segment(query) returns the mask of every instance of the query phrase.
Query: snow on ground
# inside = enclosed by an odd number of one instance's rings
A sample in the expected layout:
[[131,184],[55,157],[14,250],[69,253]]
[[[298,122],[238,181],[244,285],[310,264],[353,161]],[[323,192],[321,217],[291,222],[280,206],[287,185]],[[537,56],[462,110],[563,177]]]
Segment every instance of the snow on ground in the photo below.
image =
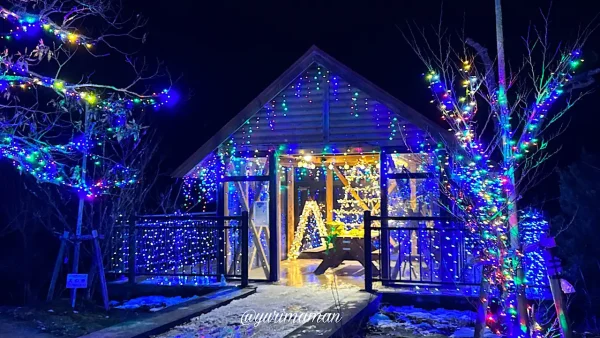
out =
[[163,277],[152,277],[148,278],[141,282],[143,284],[168,285],[166,286],[188,285],[199,286],[207,286],[211,285],[215,286],[219,285],[219,281],[215,277],[199,276],[167,276]]
[[[471,311],[462,311],[441,309],[431,310],[426,310],[409,306],[395,307],[397,306],[383,306],[379,312],[371,317],[369,321],[367,337],[375,338],[376,337],[420,337],[427,336],[460,338],[458,337],[473,337],[475,320],[475,313]],[[490,332],[486,332],[486,337],[497,337]]]
[[143,308],[148,308],[150,312],[155,312],[163,309],[167,307],[175,305],[190,300],[200,298],[195,295],[194,296],[185,298],[178,296],[174,297],[156,296],[147,296],[139,297],[128,300],[117,306],[114,308],[129,310]]
[[343,284],[333,289],[329,286],[313,285],[306,285],[302,287],[295,287],[279,285],[259,285],[256,293],[245,298],[233,301],[229,304],[202,315],[194,318],[188,323],[178,326],[167,332],[155,337],[160,338],[174,337],[181,338],[204,337],[267,337],[272,338],[283,337],[295,330],[302,323],[285,322],[277,323],[260,323],[255,326],[251,324],[245,325],[241,324],[242,315],[249,311],[260,313],[267,313],[275,311],[288,313],[301,312],[320,312],[336,304],[336,301],[342,300],[348,296],[357,292],[359,288],[351,285]]

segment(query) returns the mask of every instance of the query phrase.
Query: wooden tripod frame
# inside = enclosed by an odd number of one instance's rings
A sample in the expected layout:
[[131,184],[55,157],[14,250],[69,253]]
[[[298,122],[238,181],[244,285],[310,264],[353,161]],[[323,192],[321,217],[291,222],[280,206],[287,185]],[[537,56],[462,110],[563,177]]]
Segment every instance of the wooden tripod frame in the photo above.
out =
[[[104,307],[107,312],[109,309],[109,305],[107,285],[99,240],[104,238],[100,236],[96,230],[92,230],[92,234],[90,235],[75,236],[69,237],[69,232],[65,231],[60,239],[61,243],[55,264],[52,277],[46,301],[51,302],[54,297],[54,293],[67,245],[69,240],[76,241],[92,241],[93,247],[93,261],[95,266],[98,270],[100,281]],[[72,306],[74,309],[75,305],[73,300]]]

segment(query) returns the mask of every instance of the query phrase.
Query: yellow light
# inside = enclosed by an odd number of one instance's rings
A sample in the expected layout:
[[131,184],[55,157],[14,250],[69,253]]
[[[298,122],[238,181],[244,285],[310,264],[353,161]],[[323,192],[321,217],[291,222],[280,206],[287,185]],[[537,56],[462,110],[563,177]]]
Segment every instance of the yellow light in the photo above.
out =
[[90,95],[86,97],[86,101],[90,104],[94,104],[96,101],[96,96],[92,94],[90,94]]
[[76,42],[78,38],[79,37],[75,34],[71,33],[69,33],[67,37],[68,41],[72,43]]
[[312,160],[312,156],[311,155],[307,155],[302,158],[306,161],[310,161]]
[[86,48],[90,49],[92,46],[92,44],[88,43],[86,44]]
[[60,81],[55,81],[53,86],[54,86],[55,89],[59,90],[63,90],[64,88],[64,82]]

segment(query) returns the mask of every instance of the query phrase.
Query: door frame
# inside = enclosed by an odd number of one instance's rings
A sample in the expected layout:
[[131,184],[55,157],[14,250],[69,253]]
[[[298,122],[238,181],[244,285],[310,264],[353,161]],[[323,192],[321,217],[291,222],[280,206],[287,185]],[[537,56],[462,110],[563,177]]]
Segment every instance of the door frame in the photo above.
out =
[[[278,245],[280,236],[278,224],[278,211],[277,195],[279,192],[277,188],[277,158],[273,151],[260,151],[256,152],[239,152],[237,157],[249,158],[258,157],[266,157],[268,165],[268,175],[254,176],[228,176],[222,171],[223,167],[221,165],[218,174],[217,211],[217,216],[225,216],[225,184],[229,182],[269,182],[269,243],[268,247],[269,257],[269,275],[266,281],[274,282],[279,280],[279,275],[280,265],[279,260],[280,254]],[[219,239],[219,244],[218,251],[224,253],[223,256],[219,254],[218,271],[219,275],[225,274],[225,240],[224,221],[221,221],[220,228],[223,229],[223,234]]]

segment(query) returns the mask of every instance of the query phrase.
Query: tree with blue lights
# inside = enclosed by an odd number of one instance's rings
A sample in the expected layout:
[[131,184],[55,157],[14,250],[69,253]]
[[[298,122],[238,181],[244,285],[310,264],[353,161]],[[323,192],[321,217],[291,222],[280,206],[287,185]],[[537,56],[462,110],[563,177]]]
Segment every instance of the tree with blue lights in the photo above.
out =
[[[549,142],[563,132],[565,127],[557,123],[569,110],[589,92],[585,89],[594,83],[593,76],[600,70],[581,71],[584,62],[581,50],[592,30],[588,26],[571,45],[550,43],[548,32],[548,15],[543,15],[544,27],[536,27],[523,38],[525,45],[522,67],[507,75],[500,0],[496,0],[497,55],[491,57],[487,49],[471,39],[455,40],[440,27],[431,40],[424,30],[410,28],[405,37],[428,70],[425,76],[433,95],[433,102],[454,136],[451,142],[439,143],[437,152],[441,163],[447,163],[441,189],[451,202],[445,207],[464,220],[478,240],[479,262],[484,272],[481,285],[479,323],[476,336],[482,336],[485,322],[512,337],[539,336],[539,329],[530,325],[525,293],[526,287],[525,276],[523,272],[522,247],[517,210],[517,203],[521,195],[543,177],[543,164],[557,151],[548,149]],[[500,312],[492,314],[488,309],[492,286],[499,291]]]
[[[149,91],[148,83],[164,74],[160,62],[153,66],[144,59],[136,57],[134,48],[147,39],[143,29],[147,21],[139,15],[126,16],[123,9],[110,0],[58,1],[45,0],[10,1],[11,8],[0,7],[2,49],[0,57],[0,160],[8,160],[22,173],[33,176],[38,182],[72,189],[78,193],[79,203],[75,236],[81,236],[85,202],[140,183],[135,157],[137,152],[142,152],[144,129],[140,122],[145,111],[173,103],[175,98],[167,89],[156,92]],[[81,242],[76,241],[72,269],[77,272]]]

